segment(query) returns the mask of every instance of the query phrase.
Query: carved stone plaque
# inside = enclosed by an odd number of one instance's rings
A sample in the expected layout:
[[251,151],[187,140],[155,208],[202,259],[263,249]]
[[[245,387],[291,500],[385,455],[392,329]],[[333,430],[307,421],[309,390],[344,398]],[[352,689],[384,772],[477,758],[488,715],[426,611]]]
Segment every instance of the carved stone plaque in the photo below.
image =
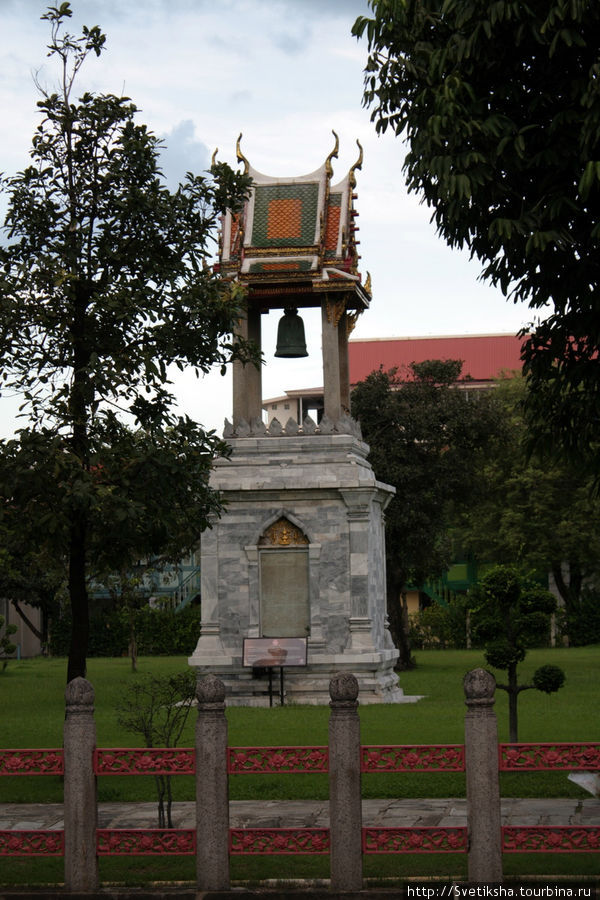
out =
[[276,550],[260,552],[260,604],[261,634],[265,637],[302,637],[308,635],[310,630],[310,619],[308,577],[308,551]]

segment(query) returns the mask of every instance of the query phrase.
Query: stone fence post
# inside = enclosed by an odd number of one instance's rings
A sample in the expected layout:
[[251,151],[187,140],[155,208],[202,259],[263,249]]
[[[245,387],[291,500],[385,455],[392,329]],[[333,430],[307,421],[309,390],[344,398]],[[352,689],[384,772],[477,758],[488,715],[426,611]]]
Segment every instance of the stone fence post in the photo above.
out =
[[360,739],[360,723],[357,710],[358,682],[354,675],[340,672],[330,680],[329,761],[329,788],[331,889],[338,891],[358,891],[362,889],[362,821]]
[[197,883],[198,891],[211,891],[228,890],[230,885],[229,860],[229,807],[227,761],[228,729],[225,713],[225,687],[222,681],[212,674],[198,680],[196,692],[198,704],[198,715],[196,727],[196,849]]
[[65,691],[66,709],[64,728],[64,857],[65,887],[68,892],[92,892],[98,890],[99,880],[96,850],[97,807],[96,780],[93,767],[93,755],[96,745],[96,731],[94,719],[94,689],[90,682],[80,676],[68,683]]
[[496,715],[493,709],[496,682],[492,674],[479,667],[467,673],[463,681],[467,710],[465,718],[465,748],[468,834],[469,845],[468,858],[468,880],[475,883],[488,882],[497,883],[502,881],[502,851],[498,743]]

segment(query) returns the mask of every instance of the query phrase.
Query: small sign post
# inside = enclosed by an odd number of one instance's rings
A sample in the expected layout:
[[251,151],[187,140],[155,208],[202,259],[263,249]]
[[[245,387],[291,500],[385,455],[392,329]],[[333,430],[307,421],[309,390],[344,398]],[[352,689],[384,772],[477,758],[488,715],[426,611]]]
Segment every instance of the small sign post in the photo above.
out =
[[270,706],[273,706],[273,668],[279,668],[280,680],[280,700],[282,707],[284,703],[284,668],[294,666],[307,666],[307,639],[291,637],[270,638],[245,638],[243,644],[243,666],[257,669],[266,668],[268,672],[269,682],[269,694]]

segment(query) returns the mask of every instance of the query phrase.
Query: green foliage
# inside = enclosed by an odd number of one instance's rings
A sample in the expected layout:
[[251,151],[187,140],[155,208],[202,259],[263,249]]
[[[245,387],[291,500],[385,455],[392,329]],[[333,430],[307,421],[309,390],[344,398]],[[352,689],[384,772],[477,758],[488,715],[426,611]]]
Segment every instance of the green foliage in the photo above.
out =
[[[164,656],[178,654],[189,655],[193,651],[199,632],[201,613],[198,606],[189,606],[177,613],[145,607],[135,611],[135,631],[138,654],[152,656]],[[125,607],[108,612],[92,612],[89,651],[89,657],[115,657],[127,655],[130,633],[129,611]],[[54,656],[67,656],[71,631],[71,618],[67,611],[53,620],[50,633],[49,652]]]
[[[10,637],[17,632],[17,626],[13,624],[5,624],[5,617],[0,614],[0,659],[2,662],[2,667],[0,671],[4,671],[7,665],[7,661],[6,657],[10,656],[17,650],[16,645],[11,642]],[[1,633],[4,626],[4,634]]]
[[[494,668],[506,670],[520,662],[525,658],[526,652],[525,648],[521,646],[516,646],[509,640],[504,638],[493,640],[486,641],[485,657],[488,664]],[[485,633],[482,629],[478,629],[480,637]]]
[[386,509],[386,557],[388,613],[392,635],[401,652],[401,663],[406,666],[410,663],[410,652],[406,640],[406,626],[399,611],[399,598],[408,583],[421,584],[430,576],[440,576],[447,568],[451,559],[451,546],[448,534],[453,505],[470,503],[478,485],[474,477],[478,457],[488,445],[496,429],[496,413],[487,396],[468,397],[455,387],[462,365],[458,360],[431,360],[409,366],[405,372],[376,370],[356,387],[352,394],[352,414],[359,420],[364,438],[370,446],[370,460],[378,479],[395,487],[398,491]]
[[[533,646],[547,644],[549,636],[550,617],[556,608],[556,600],[551,593],[537,586],[527,585],[518,570],[509,566],[495,566],[482,579],[469,595],[472,629],[475,637],[486,643],[486,649],[492,640],[498,645],[498,655],[502,652],[500,647],[505,646],[507,656],[516,661],[523,660],[526,648]],[[502,665],[498,668],[508,668]]]
[[435,602],[417,613],[410,615],[410,627],[409,636],[411,645],[415,650],[424,648],[431,649],[464,648],[466,644],[467,624],[467,608],[466,599],[460,595],[451,600],[447,607]]
[[[478,560],[500,563],[510,560],[524,570],[534,571],[544,580],[550,571],[567,611],[569,626],[576,628],[584,585],[600,578],[600,499],[594,495],[591,477],[581,467],[527,453],[529,428],[523,412],[530,392],[524,379],[516,377],[501,380],[489,401],[496,405],[499,428],[485,455],[478,458],[478,480],[486,486],[468,507],[457,507],[453,523],[454,539]],[[595,641],[592,628],[589,641]]]
[[547,664],[537,669],[534,673],[532,680],[533,686],[538,690],[548,694],[556,692],[564,685],[565,679],[565,675],[562,669],[556,665]]
[[472,632],[475,638],[484,644],[486,661],[494,668],[507,671],[508,683],[496,685],[509,694],[510,741],[518,741],[517,700],[519,693],[532,687],[547,693],[555,692],[564,684],[565,676],[561,669],[552,665],[544,665],[535,672],[531,684],[518,684],[517,667],[526,657],[527,648],[546,644],[549,636],[550,618],[556,607],[556,601],[552,594],[534,585],[529,585],[514,567],[496,566],[488,572],[470,594]]
[[222,442],[186,417],[175,415],[169,370],[190,367],[198,374],[235,359],[257,359],[245,343],[231,338],[240,312],[240,292],[217,277],[207,265],[220,215],[226,207],[237,209],[249,189],[250,179],[218,163],[208,176],[189,173],[174,193],[166,188],[158,165],[159,139],[136,120],[137,110],[129,98],[85,92],[76,100],[73,93],[77,75],[90,54],[100,55],[106,42],[99,28],[86,29],[76,38],[64,29],[72,10],[66,2],[44,15],[51,28],[49,55],[59,63],[60,79],[56,93],[40,89],[41,120],[33,137],[30,163],[22,172],[0,179],[7,196],[6,244],[0,248],[0,364],[5,385],[22,394],[30,425],[3,446],[1,530],[12,530],[15,542],[47,559],[55,560],[68,587],[73,620],[68,679],[84,674],[89,628],[87,581],[112,569],[122,571],[142,557],[183,555],[222,506],[207,484],[212,457],[225,449]]
[[563,630],[568,636],[570,645],[577,646],[600,643],[600,591],[585,587],[581,592],[580,601],[576,608],[569,610],[563,617]]
[[[184,672],[173,675],[159,676],[147,676],[137,683],[130,685],[117,708],[119,724],[130,732],[142,736],[146,747],[176,747],[181,737],[195,696],[196,678],[192,669]],[[155,779],[158,797],[158,828],[173,828],[171,775],[157,775]]]
[[409,190],[418,192],[431,208],[438,231],[451,247],[464,247],[483,264],[483,277],[517,300],[524,300],[546,317],[534,327],[525,351],[525,369],[533,387],[529,399],[540,447],[550,442],[585,460],[598,473],[597,424],[600,417],[599,336],[597,325],[597,298],[600,286],[600,102],[597,36],[600,29],[600,5],[591,2],[494,0],[370,0],[374,15],[357,19],[352,33],[367,40],[369,52],[365,73],[364,100],[380,133],[389,129],[404,137],[408,147],[403,169]]

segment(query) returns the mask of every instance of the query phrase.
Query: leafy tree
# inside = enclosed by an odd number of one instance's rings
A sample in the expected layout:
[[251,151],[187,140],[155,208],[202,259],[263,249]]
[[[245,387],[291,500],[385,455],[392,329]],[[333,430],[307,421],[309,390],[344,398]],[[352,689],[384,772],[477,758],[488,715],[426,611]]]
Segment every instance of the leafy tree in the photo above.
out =
[[597,37],[600,30],[600,5],[584,0],[486,0],[370,0],[373,16],[357,18],[352,31],[357,37],[366,36],[369,50],[363,98],[380,133],[390,129],[408,141],[404,172],[409,190],[418,192],[432,209],[438,232],[451,247],[465,247],[483,264],[483,277],[517,300],[523,300],[546,317],[536,325],[525,349],[525,369],[533,387],[529,397],[539,446],[550,441],[589,462],[598,474],[598,423],[600,416],[598,301],[600,290],[600,61]]
[[518,684],[517,665],[525,659],[527,648],[547,641],[550,627],[550,618],[556,607],[556,600],[549,591],[536,587],[526,586],[515,568],[504,566],[497,566],[486,575],[470,595],[471,611],[471,623],[475,637],[485,643],[485,656],[489,665],[507,672],[508,684],[497,683],[497,687],[507,692],[509,701],[509,738],[511,742],[518,742],[518,696],[523,691],[535,688],[546,693],[551,693],[560,689],[565,680],[564,672],[558,667],[548,663],[535,671],[531,684]]
[[458,543],[481,561],[501,563],[509,560],[523,569],[534,571],[543,579],[551,572],[568,616],[576,620],[583,602],[585,585],[600,578],[600,500],[593,494],[591,478],[579,467],[527,453],[529,430],[524,411],[529,391],[524,379],[518,377],[501,381],[492,400],[497,404],[500,427],[486,454],[479,458],[479,478],[487,487],[468,508],[463,507],[455,521],[454,536]]
[[[8,599],[21,620],[43,646],[48,640],[48,619],[58,613],[64,580],[64,568],[52,558],[46,555],[43,548],[38,549],[23,542],[23,529],[19,528],[14,529],[7,527],[6,516],[0,509],[0,596]],[[41,609],[41,627],[38,627],[29,614],[28,607]],[[16,520],[17,515],[9,517]]]
[[[119,724],[129,731],[142,736],[146,747],[176,747],[185,726],[195,695],[195,676],[193,672],[188,671],[170,676],[147,676],[140,682],[130,685],[122,702],[117,708]],[[155,779],[158,797],[158,828],[172,828],[172,798],[171,775],[156,775]]]
[[64,29],[72,10],[67,2],[45,13],[51,29],[49,55],[60,63],[61,81],[55,94],[40,89],[42,119],[33,138],[30,163],[22,172],[1,180],[9,201],[6,223],[8,242],[0,251],[0,363],[5,383],[23,394],[30,425],[4,446],[6,483],[2,485],[5,510],[17,509],[29,525],[29,547],[39,536],[53,558],[65,561],[73,624],[67,680],[85,674],[89,624],[87,577],[111,566],[121,571],[132,557],[187,550],[220,506],[207,484],[211,458],[224,445],[188,418],[175,415],[168,368],[190,366],[198,373],[234,358],[250,359],[247,345],[230,339],[240,312],[235,290],[227,290],[206,264],[218,217],[225,207],[237,209],[248,189],[249,179],[218,163],[209,177],[191,175],[174,193],[165,187],[158,165],[159,140],[135,120],[137,108],[125,97],[84,93],[77,101],[74,96],[75,79],[89,54],[101,55],[106,39],[97,26],[75,37]]
[[359,420],[364,438],[370,446],[370,460],[378,479],[397,488],[397,493],[386,510],[386,556],[387,606],[392,636],[400,652],[399,664],[404,667],[411,665],[405,592],[409,584],[421,584],[430,576],[440,576],[451,562],[451,546],[448,533],[453,503],[468,503],[476,488],[474,476],[477,455],[486,447],[496,426],[494,410],[486,396],[468,397],[455,386],[463,363],[453,360],[433,361],[412,364],[407,371],[399,374],[397,370],[372,372],[352,393],[352,413]]

